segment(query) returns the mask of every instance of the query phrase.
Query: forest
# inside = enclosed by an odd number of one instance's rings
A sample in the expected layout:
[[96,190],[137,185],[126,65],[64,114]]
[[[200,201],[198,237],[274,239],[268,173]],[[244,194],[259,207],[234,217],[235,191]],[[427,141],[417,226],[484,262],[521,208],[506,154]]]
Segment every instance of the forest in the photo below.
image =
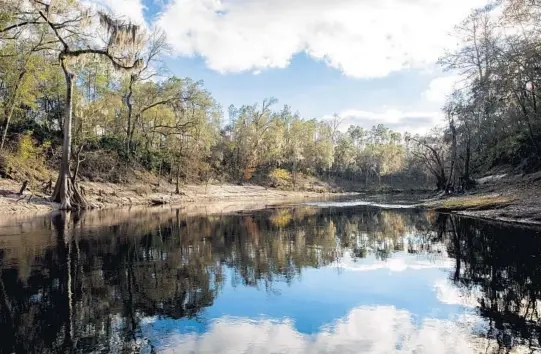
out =
[[[297,181],[305,176],[359,187],[402,185],[407,182],[417,187],[430,186],[442,191],[457,191],[474,187],[474,179],[498,168],[508,168],[528,173],[541,167],[541,95],[537,83],[541,81],[541,3],[525,0],[503,0],[474,11],[457,26],[453,34],[460,45],[440,56],[439,65],[458,79],[442,110],[446,121],[425,135],[402,134],[380,124],[367,130],[359,126],[343,127],[340,116],[329,119],[306,117],[273,97],[238,107],[221,107],[198,79],[174,77],[164,64],[164,58],[171,54],[166,34],[159,28],[143,28],[116,17],[103,9],[73,0],[46,2],[38,0],[0,0],[0,177],[22,180],[29,179],[48,185],[53,199],[64,209],[85,208],[88,204],[77,183],[79,179],[127,183],[134,170],[153,173],[176,185],[177,194],[182,183],[247,182],[287,189],[298,188]],[[56,171],[54,179],[42,171]]]

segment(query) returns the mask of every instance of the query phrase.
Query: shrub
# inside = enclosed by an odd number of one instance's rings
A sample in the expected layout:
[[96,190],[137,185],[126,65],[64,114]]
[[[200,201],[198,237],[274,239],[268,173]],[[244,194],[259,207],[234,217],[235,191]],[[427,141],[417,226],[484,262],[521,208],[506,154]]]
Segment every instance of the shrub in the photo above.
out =
[[34,144],[32,137],[32,131],[27,131],[19,137],[17,148],[17,157],[22,161],[26,161],[26,160],[35,158],[37,155],[37,149]]
[[40,166],[45,164],[46,160],[46,156],[50,149],[52,144],[49,140],[43,141],[40,145],[33,137],[33,131],[27,131],[19,137],[17,148],[16,155],[20,162],[25,162],[31,160],[39,163]]
[[288,171],[284,169],[278,168],[271,170],[269,174],[269,178],[272,186],[277,188],[284,187],[291,187],[292,179],[291,173]]

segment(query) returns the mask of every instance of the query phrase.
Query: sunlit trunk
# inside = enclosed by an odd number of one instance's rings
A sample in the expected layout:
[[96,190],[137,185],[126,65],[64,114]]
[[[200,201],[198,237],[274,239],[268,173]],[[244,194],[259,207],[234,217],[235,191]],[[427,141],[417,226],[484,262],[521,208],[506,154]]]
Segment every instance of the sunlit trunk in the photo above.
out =
[[63,137],[63,145],[61,166],[58,177],[52,197],[52,201],[60,203],[60,210],[67,210],[77,208],[83,209],[89,207],[85,199],[77,189],[73,183],[70,174],[71,149],[72,135],[72,102],[73,98],[74,76],[66,67],[63,59],[61,59],[66,82],[66,103],[64,116]]
[[61,204],[60,209],[65,210],[72,208],[71,201],[71,195],[70,191],[71,187],[70,168],[71,152],[72,130],[72,109],[73,87],[73,81],[74,75],[66,69],[64,65],[62,65],[66,82],[66,97],[63,132],[63,143],[62,158],[60,170],[52,200]]
[[127,150],[128,156],[131,155],[131,149],[133,134],[132,120],[133,108],[133,104],[132,100],[133,94],[133,86],[134,78],[132,74],[130,77],[129,91],[128,94],[126,98],[126,103],[128,111],[127,118],[127,136],[126,134],[127,142]]

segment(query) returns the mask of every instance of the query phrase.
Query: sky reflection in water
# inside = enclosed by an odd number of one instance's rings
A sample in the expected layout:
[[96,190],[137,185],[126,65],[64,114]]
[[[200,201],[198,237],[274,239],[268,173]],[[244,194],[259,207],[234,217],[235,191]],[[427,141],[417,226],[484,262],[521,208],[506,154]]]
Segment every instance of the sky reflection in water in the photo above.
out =
[[0,324],[3,336],[0,352],[109,352],[126,351],[186,353],[467,353],[507,351],[530,352],[538,349],[540,332],[537,308],[541,285],[539,279],[541,244],[538,231],[505,227],[472,220],[407,210],[385,210],[364,205],[319,208],[303,206],[226,215],[188,216],[176,211],[129,214],[123,217],[93,213],[74,218],[37,219],[14,226],[0,225],[0,250],[2,277]]

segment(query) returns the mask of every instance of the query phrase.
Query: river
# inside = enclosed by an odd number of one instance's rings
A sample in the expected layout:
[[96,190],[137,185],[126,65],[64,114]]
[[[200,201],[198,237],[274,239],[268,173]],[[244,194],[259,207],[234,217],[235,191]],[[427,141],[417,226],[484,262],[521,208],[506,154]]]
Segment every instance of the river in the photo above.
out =
[[298,204],[255,211],[187,215],[183,210],[102,211],[68,215],[64,214],[3,223],[0,229],[0,353],[55,353],[59,352],[136,353],[498,353],[503,352],[530,353],[540,351],[541,329],[541,234],[538,229],[512,226],[381,204],[376,206],[359,201]]

